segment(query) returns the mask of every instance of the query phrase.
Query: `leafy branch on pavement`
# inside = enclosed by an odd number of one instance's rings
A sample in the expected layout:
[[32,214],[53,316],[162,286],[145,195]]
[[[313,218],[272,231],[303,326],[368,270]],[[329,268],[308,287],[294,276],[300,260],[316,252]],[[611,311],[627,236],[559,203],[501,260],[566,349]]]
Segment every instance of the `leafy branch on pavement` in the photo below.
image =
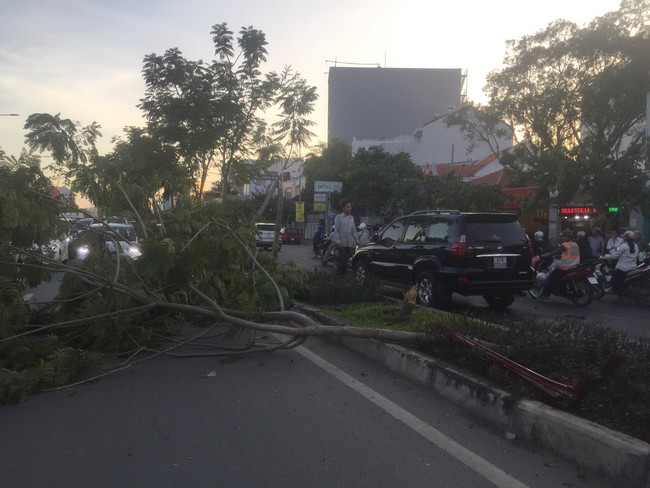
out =
[[[250,338],[246,348],[253,352],[269,352],[278,348],[295,347],[311,336],[372,338],[391,342],[414,343],[420,335],[410,332],[341,326],[334,327],[317,323],[302,313],[285,309],[285,301],[306,287],[307,273],[290,265],[281,265],[268,254],[257,249],[254,240],[254,225],[247,223],[242,210],[236,211],[227,203],[200,208],[178,209],[167,214],[166,234],[141,240],[142,257],[136,260],[103,252],[91,252],[83,262],[58,263],[43,257],[37,263],[17,265],[40,267],[65,273],[57,299],[22,323],[0,323],[0,358],[3,370],[0,374],[0,402],[20,401],[33,391],[78,383],[77,375],[88,368],[102,364],[114,364],[117,358],[127,355],[127,360],[118,362],[112,371],[121,371],[144,360],[173,352],[181,346],[170,342],[179,326],[186,324],[221,324],[236,334],[247,330],[252,337],[259,332],[283,335],[289,337],[279,345],[270,345]],[[182,347],[204,352],[205,340],[194,346],[197,336],[182,343]],[[243,354],[239,348],[232,351],[217,350],[212,354]],[[100,239],[93,245],[102,247],[105,243]],[[96,378],[110,374],[102,371]]]

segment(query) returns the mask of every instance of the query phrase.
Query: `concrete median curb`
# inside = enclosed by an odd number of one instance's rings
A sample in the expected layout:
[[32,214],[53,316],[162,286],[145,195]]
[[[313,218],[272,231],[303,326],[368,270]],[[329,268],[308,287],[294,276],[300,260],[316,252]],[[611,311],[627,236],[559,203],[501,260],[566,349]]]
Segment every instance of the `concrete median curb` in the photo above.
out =
[[[374,340],[343,337],[335,339],[343,346],[370,359],[385,365],[388,369],[458,405],[464,410],[503,429],[509,433],[526,439],[586,468],[600,472],[623,486],[634,488],[650,488],[650,444],[559,410],[539,402],[518,399],[480,378],[448,364],[399,345],[385,343]],[[342,320],[326,315],[320,309],[302,304],[294,304],[295,309],[310,316],[323,324],[340,325],[354,325]]]

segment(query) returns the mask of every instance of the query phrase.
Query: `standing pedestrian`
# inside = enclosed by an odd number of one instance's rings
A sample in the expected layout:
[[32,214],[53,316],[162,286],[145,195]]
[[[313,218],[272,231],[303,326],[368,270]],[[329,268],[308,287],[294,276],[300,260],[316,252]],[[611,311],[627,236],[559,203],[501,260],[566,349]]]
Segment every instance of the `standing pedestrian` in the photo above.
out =
[[613,253],[618,247],[624,243],[624,240],[619,236],[618,231],[613,229],[610,233],[610,237],[606,244],[606,253]]
[[589,244],[591,248],[591,253],[593,257],[597,257],[602,256],[605,252],[605,241],[600,232],[600,227],[594,227],[591,234],[588,238]]
[[350,199],[343,199],[340,203],[342,212],[335,217],[334,224],[335,231],[339,240],[338,244],[339,250],[339,259],[337,267],[337,273],[341,274],[345,274],[348,265],[348,261],[359,242],[357,234],[356,227],[353,216],[351,215],[352,205]]

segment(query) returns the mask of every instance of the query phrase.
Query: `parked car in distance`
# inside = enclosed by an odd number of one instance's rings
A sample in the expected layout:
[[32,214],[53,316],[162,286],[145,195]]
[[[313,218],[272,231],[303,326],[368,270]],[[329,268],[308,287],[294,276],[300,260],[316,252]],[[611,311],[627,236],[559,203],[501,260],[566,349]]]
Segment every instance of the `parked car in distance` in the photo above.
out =
[[532,251],[529,239],[514,215],[503,213],[463,213],[453,210],[424,210],[396,219],[369,242],[358,247],[353,257],[352,265],[358,279],[363,280],[373,277],[386,284],[406,289],[416,285],[418,302],[423,305],[434,306],[442,299],[449,299],[453,293],[469,296],[483,296],[489,305],[495,308],[506,308],[514,302],[516,296],[522,295],[533,286],[535,278],[531,265]]
[[141,253],[137,245],[138,241],[134,228],[131,224],[114,223],[104,224],[95,223],[89,226],[86,230],[81,232],[73,242],[71,254],[74,259],[85,260],[93,251],[93,241],[96,243],[98,239],[103,241],[106,248],[112,256],[117,254],[119,245],[119,254],[135,260],[140,257]]
[[[53,231],[53,237],[47,241],[42,243],[34,243],[25,251],[37,258],[41,256],[50,261],[55,261],[65,263],[69,260],[69,243],[71,240],[70,234],[71,228],[71,224],[68,220],[62,219],[59,222],[55,231]],[[25,257],[22,253],[17,256],[17,262],[23,262]]]
[[47,243],[40,246],[41,253],[46,257],[52,260],[64,263],[69,260],[69,247],[70,237],[65,234],[59,234]]
[[[275,223],[255,223],[257,231],[256,236],[256,243],[257,247],[268,249],[272,248],[275,234]],[[281,238],[277,244],[280,245],[281,243]]]
[[70,233],[73,238],[79,235],[89,228],[93,224],[99,222],[93,218],[80,218],[73,222],[71,231]]
[[283,227],[280,232],[282,243],[291,243],[300,244],[301,240],[301,234],[299,228],[289,227]]
[[40,255],[50,261],[55,261],[65,263],[69,260],[69,244],[70,238],[64,235],[60,235],[43,244],[34,243],[23,253],[16,254],[16,262],[21,263],[25,262],[26,255],[32,256],[40,260]]

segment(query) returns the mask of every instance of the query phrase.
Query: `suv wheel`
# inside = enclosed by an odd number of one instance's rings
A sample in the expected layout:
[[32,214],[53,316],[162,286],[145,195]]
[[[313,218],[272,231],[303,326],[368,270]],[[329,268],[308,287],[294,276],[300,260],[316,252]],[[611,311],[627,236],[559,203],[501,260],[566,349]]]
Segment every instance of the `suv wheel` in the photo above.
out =
[[354,269],[355,276],[358,282],[363,284],[367,282],[369,277],[369,273],[367,261],[361,260],[355,264]]
[[485,300],[491,308],[502,310],[510,306],[515,300],[515,296],[507,295],[485,295],[484,298]]
[[419,304],[431,307],[435,306],[439,300],[439,295],[438,284],[436,280],[430,272],[423,272],[418,275],[416,282],[417,288],[417,300]]

